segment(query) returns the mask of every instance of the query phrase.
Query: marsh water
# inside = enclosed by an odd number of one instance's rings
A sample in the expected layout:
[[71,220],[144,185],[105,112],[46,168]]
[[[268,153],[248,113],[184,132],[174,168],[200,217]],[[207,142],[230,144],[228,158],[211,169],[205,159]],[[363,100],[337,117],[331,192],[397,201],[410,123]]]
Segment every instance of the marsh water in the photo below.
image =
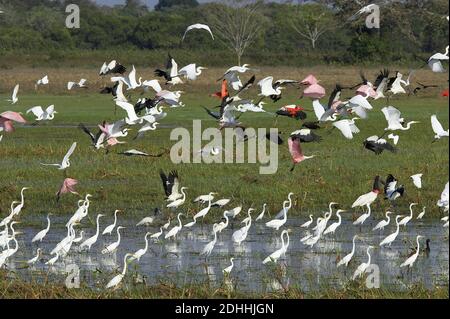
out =
[[[290,243],[285,256],[278,260],[279,269],[272,264],[263,265],[262,260],[281,246],[280,231],[269,230],[264,224],[267,220],[253,222],[246,239],[239,247],[231,241],[232,232],[243,226],[236,220],[232,221],[228,228],[219,233],[216,245],[208,258],[199,255],[205,245],[213,239],[212,224],[197,224],[191,229],[183,228],[175,240],[165,240],[163,235],[158,241],[150,240],[148,252],[137,262],[130,263],[128,270],[146,283],[171,282],[181,286],[206,282],[218,286],[225,282],[242,291],[271,291],[290,286],[300,288],[304,291],[318,290],[324,287],[341,287],[350,281],[354,271],[359,264],[367,261],[366,249],[370,244],[376,247],[371,253],[371,263],[377,265],[380,271],[380,286],[387,289],[403,290],[418,282],[429,288],[443,285],[448,286],[449,276],[449,251],[448,230],[437,220],[411,221],[401,232],[390,248],[378,246],[381,240],[395,231],[395,225],[391,223],[384,231],[371,231],[378,220],[370,219],[361,227],[352,225],[351,221],[344,220],[334,235],[324,235],[312,249],[299,241],[307,232],[301,225],[306,219],[289,218],[283,229],[290,229]],[[25,279],[41,280],[50,278],[64,283],[71,265],[75,264],[79,267],[81,283],[102,290],[106,282],[122,269],[124,255],[144,247],[144,236],[146,232],[156,233],[167,220],[158,217],[152,226],[136,226],[136,221],[119,219],[118,224],[127,228],[121,230],[121,242],[117,252],[111,255],[102,255],[101,250],[107,245],[117,240],[116,229],[109,235],[101,235],[89,252],[79,250],[79,244],[74,244],[66,257],[58,260],[53,267],[44,264],[50,258],[49,253],[68,232],[64,226],[68,219],[52,215],[52,226],[42,243],[30,243],[33,236],[47,225],[46,218],[35,222],[43,226],[23,227],[17,224],[19,251],[6,262],[10,273]],[[411,272],[399,267],[416,246],[416,237],[419,233],[425,237],[421,242],[421,249],[425,247],[425,239],[430,239],[430,252],[420,254]],[[348,267],[336,267],[337,261],[352,250],[352,238],[356,233],[361,238],[356,240],[356,250],[352,261]],[[91,217],[91,224],[87,218],[76,228],[77,238],[81,229],[85,239],[95,234],[95,220]],[[33,267],[27,267],[26,261],[36,255],[37,246],[43,250],[42,258]],[[224,277],[221,270],[230,265],[230,257],[234,257],[234,268],[229,277]],[[113,222],[111,215],[100,219],[100,234],[105,227]],[[99,280],[95,273],[103,273],[105,279]],[[179,223],[172,220],[169,229]],[[183,224],[191,221],[184,219]]]

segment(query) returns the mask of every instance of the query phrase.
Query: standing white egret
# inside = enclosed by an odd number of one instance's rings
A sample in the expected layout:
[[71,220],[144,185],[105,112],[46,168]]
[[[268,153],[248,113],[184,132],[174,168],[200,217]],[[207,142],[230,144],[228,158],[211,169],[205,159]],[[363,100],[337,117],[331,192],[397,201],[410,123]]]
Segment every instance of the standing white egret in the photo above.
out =
[[63,159],[61,163],[62,164],[47,164],[41,163],[41,165],[50,166],[57,166],[59,170],[63,170],[69,167],[70,167],[70,157],[74,151],[77,145],[77,142],[74,142],[71,146],[66,154]]
[[145,244],[144,248],[138,250],[130,257],[130,261],[136,260],[140,261],[140,258],[147,252],[148,248],[148,236],[152,235],[150,234],[152,233],[147,232],[144,237],[145,243]]
[[139,221],[136,225],[137,226],[148,226],[153,223],[154,219],[154,217],[148,216],[150,217],[145,217]]
[[266,227],[273,228],[276,230],[277,230],[286,223],[287,219],[287,212],[291,205],[290,203],[289,205],[289,201],[284,201],[283,204],[283,218],[281,219],[274,219],[268,222],[265,223]]
[[441,207],[445,210],[443,211],[448,211],[449,209],[449,182],[447,182],[441,194],[440,198],[437,202],[437,206]]
[[438,120],[436,116],[437,115],[432,115],[431,118],[431,122],[432,128],[435,134],[434,138],[436,139],[440,139],[442,137],[449,137],[449,129],[448,129],[445,131],[442,125]]
[[189,188],[185,187],[181,187],[180,192],[181,192],[183,197],[172,202],[166,205],[168,206],[165,207],[170,208],[177,208],[182,205],[183,205],[186,199],[186,195],[184,191]]
[[173,227],[169,232],[165,234],[165,239],[172,237],[176,238],[176,236],[180,230],[181,230],[183,226],[181,222],[180,217],[184,214],[180,213],[177,216],[178,221],[179,223],[178,225]]
[[157,240],[163,233],[163,228],[161,227],[159,232],[157,232],[151,235],[150,238]]
[[115,227],[117,223],[117,213],[121,212],[121,210],[115,210],[114,215],[114,220],[113,224],[112,224],[108,226],[103,230],[102,235],[108,234],[112,235],[111,234]]
[[217,241],[217,234],[218,230],[217,228],[217,224],[214,224],[213,227],[213,234],[214,238],[211,242],[207,243],[200,254],[201,255],[205,255],[207,258],[211,254]]
[[47,216],[47,227],[44,229],[40,231],[33,237],[32,242],[36,242],[37,241],[42,242],[43,238],[44,239],[48,232],[49,231],[51,222],[50,221],[50,217],[51,213],[50,212]]
[[161,227],[164,229],[168,229],[168,227],[169,227],[171,222],[171,218],[169,217],[167,222]]
[[426,206],[423,206],[423,209],[421,213],[420,212],[416,219],[422,219],[425,214]]
[[350,262],[355,252],[355,240],[359,237],[356,235],[354,235],[352,241],[352,249],[350,253],[345,256],[337,263],[337,267],[344,265],[347,267],[349,262]]
[[389,226],[390,220],[390,214],[392,214],[392,212],[391,211],[387,211],[385,215],[387,219],[386,220],[382,220],[378,223],[377,224],[372,230],[374,231],[376,230],[380,230],[380,231],[384,229],[388,224]]
[[102,254],[105,254],[110,253],[110,254],[115,252],[120,244],[121,237],[120,233],[120,229],[126,228],[122,226],[119,226],[116,231],[117,231],[117,241],[112,243],[106,247],[106,248],[101,251]]
[[195,225],[196,223],[196,219],[195,217],[193,221],[188,223],[184,225],[185,228],[189,228]]
[[382,246],[386,245],[390,247],[392,243],[393,242],[394,242],[397,237],[398,236],[400,227],[399,222],[399,218],[401,218],[404,216],[402,215],[397,215],[395,219],[396,223],[396,231],[393,233],[389,235],[382,240],[379,245]]
[[335,233],[336,229],[341,225],[342,219],[340,214],[341,212],[345,212],[345,210],[340,210],[342,209],[338,210],[337,209],[336,216],[338,216],[338,222],[336,222],[330,225],[323,233],[324,235],[330,233],[332,234]]
[[309,220],[302,224],[300,227],[304,228],[308,228],[313,222],[313,215],[311,215],[313,214],[309,215]]
[[231,272],[234,266],[234,257],[231,257],[230,260],[231,265],[223,269],[223,274],[229,275]]
[[18,215],[24,206],[24,191],[30,188],[28,187],[23,187],[21,191],[21,200],[19,204],[13,210],[13,215]]
[[126,273],[127,267],[127,258],[131,256],[133,254],[127,253],[124,257],[124,264],[122,273],[117,275],[109,281],[107,285],[106,284],[106,289],[107,289],[111,288],[116,289],[123,279]]
[[358,217],[353,223],[353,225],[362,225],[370,215],[371,213],[371,209],[370,204],[367,204],[367,209],[368,209],[367,213],[365,213]]
[[[194,219],[197,219],[201,217],[204,218],[206,216],[209,211],[211,207],[211,197],[208,201],[208,206],[199,211],[198,213],[194,215]],[[208,194],[210,195],[217,194],[212,192]]]
[[423,175],[422,173],[418,173],[418,174],[411,175],[410,177],[413,181],[413,183],[417,188],[421,189],[422,187],[422,181],[421,179]]
[[59,252],[56,252],[54,257],[53,257],[46,262],[45,264],[48,265],[53,266],[59,258],[60,257]]
[[371,260],[370,249],[375,248],[372,246],[368,246],[366,253],[368,257],[368,261],[365,263],[361,263],[357,268],[353,275],[352,280],[354,280],[357,278],[362,276],[367,270],[371,264]]
[[87,247],[89,251],[90,250],[92,245],[95,244],[98,238],[99,234],[100,227],[99,222],[100,217],[105,216],[101,214],[98,214],[96,220],[96,233],[91,237],[85,240],[80,246],[80,248]]
[[408,266],[411,269],[416,260],[418,256],[420,251],[420,248],[419,239],[424,237],[420,235],[419,234],[416,238],[417,247],[416,252],[412,255],[404,262],[400,265],[400,267],[404,267]]
[[227,214],[225,213],[227,212],[224,212],[223,217],[225,219],[225,223],[224,221],[219,222],[217,225],[217,232],[219,232],[219,233],[227,227],[228,227],[229,222],[229,218]]
[[13,201],[11,204],[11,210],[10,214],[3,219],[0,223],[0,226],[6,226],[10,223],[14,216],[14,205],[20,203],[19,201]]
[[252,221],[250,217],[246,225],[235,231],[232,235],[232,241],[240,246],[240,245],[246,238],[248,234],[248,231],[251,225],[251,224]]
[[41,255],[42,250],[40,249],[42,248],[37,248],[35,257],[32,258],[27,261],[27,264],[32,265],[34,265],[39,259]]
[[[285,255],[286,252],[289,245],[289,235],[287,230],[283,230],[281,234],[282,247],[277,250],[264,259],[262,263],[265,264],[271,261],[275,263],[276,263],[279,258],[283,255]],[[286,241],[285,243],[284,237],[286,234]]]
[[266,209],[267,205],[265,202],[263,205],[263,209],[261,213],[256,217],[255,221],[261,220],[264,216]]
[[412,207],[419,204],[415,203],[411,203],[409,207],[410,213],[410,215],[403,218],[399,223],[400,226],[406,226],[407,223],[412,220],[413,216],[413,212]]
[[433,72],[441,73],[446,71],[442,65],[441,60],[449,60],[449,46],[447,46],[444,54],[442,53],[436,53],[431,56],[428,60],[428,65]]

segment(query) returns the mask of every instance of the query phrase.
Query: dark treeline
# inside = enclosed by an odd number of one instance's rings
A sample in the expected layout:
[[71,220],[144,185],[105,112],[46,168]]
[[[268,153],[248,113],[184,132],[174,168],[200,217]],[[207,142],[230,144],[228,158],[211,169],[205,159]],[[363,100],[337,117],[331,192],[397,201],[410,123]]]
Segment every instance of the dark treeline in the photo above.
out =
[[[295,2],[277,3],[259,3],[257,7],[254,0],[231,0],[219,3],[198,4],[195,0],[161,0],[154,10],[150,10],[140,4],[139,0],[128,0],[124,6],[101,7],[88,0],[0,0],[0,10],[5,11],[0,16],[0,54],[4,56],[44,53],[48,56],[60,57],[99,52],[144,52],[185,52],[189,58],[199,58],[199,62],[221,64],[236,63],[238,55],[218,28],[228,22],[221,21],[224,6],[228,5],[231,15],[248,6],[254,6],[250,23],[258,24],[243,52],[244,60],[273,65],[299,63],[304,65],[322,63],[336,64],[373,63],[409,63],[434,52],[443,51],[448,42],[448,0],[420,0],[384,1],[380,3],[381,29],[368,29],[365,25],[365,15],[355,19],[348,19],[362,7],[354,1],[340,0],[323,0],[299,4]],[[69,29],[65,27],[66,5],[71,3],[79,4],[80,9],[81,25],[80,29]],[[214,42],[205,31],[192,31],[182,44],[181,39],[186,27],[194,23],[208,23],[217,37]]]

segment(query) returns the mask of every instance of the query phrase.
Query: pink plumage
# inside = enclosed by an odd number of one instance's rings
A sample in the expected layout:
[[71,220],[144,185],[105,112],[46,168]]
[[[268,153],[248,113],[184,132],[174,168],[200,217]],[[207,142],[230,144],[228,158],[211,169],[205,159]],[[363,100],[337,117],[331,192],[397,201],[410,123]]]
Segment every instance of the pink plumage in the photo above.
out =
[[317,84],[318,82],[318,81],[314,75],[311,74],[309,75],[304,79],[300,82],[301,84],[306,85],[310,85]]
[[364,97],[371,96],[369,97],[375,98],[377,95],[376,91],[370,86],[368,85],[361,85],[356,91],[356,93]]
[[312,98],[313,99],[320,99],[325,96],[325,89],[321,86],[318,84],[313,84],[309,86],[303,91],[303,96]]
[[78,183],[78,180],[70,178],[65,178],[59,190],[56,195],[57,195],[57,200],[59,200],[60,196],[63,194],[67,193],[78,194],[75,189],[75,187]]
[[11,111],[7,111],[0,114],[0,127],[2,127],[3,128],[5,132],[13,132],[14,130],[13,121],[21,123],[26,123],[26,120],[22,117],[20,113],[15,112]]

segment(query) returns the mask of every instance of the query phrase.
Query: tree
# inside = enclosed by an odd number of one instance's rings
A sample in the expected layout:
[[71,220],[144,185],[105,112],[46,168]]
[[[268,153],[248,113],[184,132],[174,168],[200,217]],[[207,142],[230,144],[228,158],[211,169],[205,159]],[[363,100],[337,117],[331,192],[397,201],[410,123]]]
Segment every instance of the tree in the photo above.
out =
[[159,11],[170,8],[177,7],[195,7],[199,5],[197,1],[198,0],[159,0],[158,4],[155,6],[155,10]]
[[310,42],[312,49],[315,49],[319,38],[326,32],[333,29],[336,24],[331,11],[324,5],[314,3],[304,4],[292,4],[292,14],[288,17],[288,21],[294,30],[302,37],[306,39]]
[[263,4],[263,1],[241,0],[228,0],[223,3],[211,5],[205,10],[208,23],[213,29],[217,39],[223,43],[227,48],[235,53],[237,57],[238,64],[241,65],[241,59],[247,48],[252,44],[263,29],[265,24],[265,17],[261,14],[260,10]]

